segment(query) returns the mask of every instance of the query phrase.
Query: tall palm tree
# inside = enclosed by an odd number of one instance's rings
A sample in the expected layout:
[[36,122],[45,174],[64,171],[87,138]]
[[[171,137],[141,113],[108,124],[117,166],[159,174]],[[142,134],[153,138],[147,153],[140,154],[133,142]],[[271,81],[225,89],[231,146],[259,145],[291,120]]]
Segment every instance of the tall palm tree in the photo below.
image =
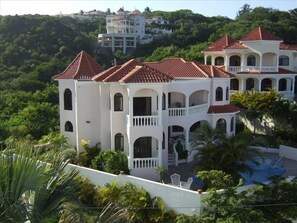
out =
[[255,157],[262,157],[262,154],[259,150],[249,147],[252,143],[256,141],[261,144],[261,141],[257,138],[252,137],[252,135],[245,133],[241,133],[237,135],[228,137],[224,134],[218,133],[213,130],[209,130],[210,126],[204,126],[202,130],[197,130],[198,134],[203,134],[205,131],[205,135],[199,136],[198,139],[203,136],[204,138],[195,141],[196,145],[195,149],[197,153],[194,158],[194,165],[197,170],[221,170],[231,175],[236,179],[238,176],[239,172],[252,172],[248,165],[246,161],[250,160],[257,163]]

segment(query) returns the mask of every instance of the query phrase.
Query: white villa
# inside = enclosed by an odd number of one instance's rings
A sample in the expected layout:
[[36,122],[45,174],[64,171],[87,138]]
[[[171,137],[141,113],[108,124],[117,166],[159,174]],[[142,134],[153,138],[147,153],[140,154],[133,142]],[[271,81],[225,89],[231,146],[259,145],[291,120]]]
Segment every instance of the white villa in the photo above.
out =
[[[142,63],[133,59],[124,64],[112,67],[104,71],[86,52],[82,51],[63,72],[54,77],[59,83],[60,118],[61,133],[68,137],[71,143],[81,152],[80,142],[84,139],[89,140],[92,146],[100,141],[102,149],[108,148],[124,151],[128,155],[129,166],[132,175],[150,179],[157,179],[158,176],[154,173],[156,167],[162,166],[166,168],[170,165],[174,156],[173,144],[174,140],[182,140],[185,150],[190,150],[193,131],[203,123],[208,123],[213,127],[224,127],[227,134],[235,134],[236,114],[240,111],[237,107],[230,105],[229,97],[230,91],[230,79],[235,76],[214,66],[200,64],[194,61],[186,61],[180,58],[168,59],[160,62]],[[189,153],[187,161],[191,160],[193,154]]]
[[290,100],[294,100],[295,82],[295,78],[297,74],[297,46],[289,45],[284,44],[282,39],[274,35],[261,27],[258,27],[240,40],[239,41],[235,40],[228,36],[225,36],[218,40],[202,52],[205,54],[205,63],[206,65],[210,58],[210,64],[215,66],[227,72],[234,74],[237,77],[231,80],[230,91],[249,91],[253,89],[258,92],[262,92],[266,91],[270,88],[274,89]]
[[98,42],[100,48],[109,48],[113,52],[117,49],[122,49],[124,54],[126,53],[128,49],[136,48],[137,44],[145,44],[150,42],[153,40],[152,37],[145,34],[145,19],[139,11],[130,12],[124,11],[122,8],[118,10],[116,15],[106,15],[106,27],[107,33],[101,34],[98,35]]

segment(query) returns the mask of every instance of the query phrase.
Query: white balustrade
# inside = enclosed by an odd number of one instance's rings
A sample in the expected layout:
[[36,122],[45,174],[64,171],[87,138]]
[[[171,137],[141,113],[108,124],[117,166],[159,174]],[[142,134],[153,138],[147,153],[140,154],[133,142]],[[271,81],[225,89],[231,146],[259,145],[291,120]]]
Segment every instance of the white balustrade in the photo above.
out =
[[132,126],[158,126],[159,124],[159,116],[133,116],[132,121]]
[[259,71],[264,72],[277,72],[278,70],[278,68],[274,66],[261,66],[263,67],[257,66],[249,66],[245,67],[237,66],[229,66],[228,69],[229,72],[261,72]]
[[185,116],[186,114],[186,108],[169,108],[168,111],[169,116]]
[[153,158],[134,158],[133,161],[133,168],[137,169],[138,168],[154,168],[158,167],[159,162],[159,158],[155,158],[155,157]]

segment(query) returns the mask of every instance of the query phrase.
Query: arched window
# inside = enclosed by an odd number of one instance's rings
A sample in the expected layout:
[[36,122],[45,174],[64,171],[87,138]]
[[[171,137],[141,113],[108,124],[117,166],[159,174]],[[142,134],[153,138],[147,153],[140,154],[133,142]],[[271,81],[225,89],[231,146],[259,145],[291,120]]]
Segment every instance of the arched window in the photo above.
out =
[[247,58],[247,66],[255,66],[256,64],[256,57],[253,55],[249,55]]
[[124,138],[122,134],[121,133],[117,133],[115,136],[115,150],[118,151],[124,151]]
[[229,87],[227,87],[226,90],[226,100],[229,100]]
[[216,101],[222,101],[223,99],[223,91],[221,87],[217,87],[216,90],[216,96],[215,94],[216,98]]
[[65,124],[65,131],[68,132],[73,132],[73,126],[71,122],[69,121],[68,120]]
[[279,65],[282,66],[289,66],[289,57],[284,55],[281,55],[279,58]]
[[279,80],[279,89],[277,90],[282,91],[286,91],[287,87],[287,80],[284,78],[283,78]]
[[225,132],[226,132],[226,123],[225,119],[222,119],[222,118],[218,120],[216,124],[216,128],[221,129]]
[[230,129],[231,134],[234,130],[234,117],[231,118]]
[[64,109],[67,110],[72,110],[72,94],[71,90],[67,88],[66,90],[65,88],[64,95]]
[[238,79],[231,79],[230,86],[231,84],[230,88],[231,86],[231,90],[239,90],[239,83]]
[[241,64],[241,58],[239,56],[235,55],[236,56],[231,56],[229,60],[229,65],[232,66],[240,66]]
[[224,58],[222,57],[216,57],[215,60],[215,65],[218,66],[224,65]]
[[247,91],[252,90],[255,86],[254,79],[250,78],[249,77],[246,81],[246,89]]
[[114,111],[123,111],[123,97],[121,93],[116,93],[114,96]]

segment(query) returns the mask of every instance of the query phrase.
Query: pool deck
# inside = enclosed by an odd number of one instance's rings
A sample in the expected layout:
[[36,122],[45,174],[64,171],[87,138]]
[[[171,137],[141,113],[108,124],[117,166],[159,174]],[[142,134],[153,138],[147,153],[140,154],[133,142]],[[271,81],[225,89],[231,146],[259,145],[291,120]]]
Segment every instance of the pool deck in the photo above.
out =
[[[193,170],[193,164],[191,163],[184,163],[186,164],[181,164],[178,166],[169,166],[167,172],[164,177],[164,183],[170,183],[170,176],[174,173],[178,173],[181,177],[180,181],[187,181],[188,178],[191,177],[196,174]],[[264,153],[264,158],[280,160],[278,162],[285,167],[286,171],[287,172],[283,175],[285,176],[297,176],[297,161],[285,158],[281,158],[278,154],[270,153]],[[196,189],[195,186],[191,186],[191,189]]]

